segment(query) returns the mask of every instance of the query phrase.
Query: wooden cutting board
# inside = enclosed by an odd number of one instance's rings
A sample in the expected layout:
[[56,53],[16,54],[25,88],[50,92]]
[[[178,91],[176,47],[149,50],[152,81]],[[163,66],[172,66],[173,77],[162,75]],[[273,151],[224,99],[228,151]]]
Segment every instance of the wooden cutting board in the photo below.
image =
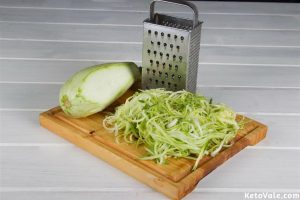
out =
[[[59,107],[54,108],[40,114],[40,122],[42,126],[59,135],[69,141],[107,162],[129,175],[160,192],[172,199],[181,199],[195,188],[198,182],[208,174],[238,152],[250,145],[255,145],[266,136],[267,127],[259,122],[246,118],[246,123],[243,129],[238,132],[234,145],[229,148],[222,150],[219,154],[214,157],[206,157],[201,160],[197,169],[193,171],[192,170],[195,161],[186,159],[169,159],[167,164],[163,165],[159,165],[152,161],[145,161],[138,159],[146,154],[142,146],[137,147],[134,145],[123,143],[117,144],[113,134],[106,131],[101,124],[105,116],[105,111],[113,112],[115,107],[121,104],[130,96],[135,92],[130,90],[108,108],[104,111],[85,118],[76,119],[66,116]],[[236,120],[240,120],[243,116],[238,116]]]

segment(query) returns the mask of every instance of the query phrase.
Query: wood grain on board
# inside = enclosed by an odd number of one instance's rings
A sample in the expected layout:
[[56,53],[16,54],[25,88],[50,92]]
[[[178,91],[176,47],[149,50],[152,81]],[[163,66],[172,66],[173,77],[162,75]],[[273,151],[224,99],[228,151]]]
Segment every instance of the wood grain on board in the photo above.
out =
[[[202,159],[197,169],[192,171],[194,161],[186,159],[169,159],[167,164],[163,165],[159,165],[152,161],[145,161],[138,159],[146,153],[142,146],[138,147],[124,143],[117,144],[115,141],[114,135],[105,130],[101,124],[105,116],[105,112],[101,112],[85,118],[76,119],[66,116],[60,108],[57,107],[45,112],[40,115],[40,121],[41,125],[94,155],[100,158],[129,175],[162,193],[172,199],[180,199],[192,191],[196,186],[200,180],[231,157],[249,145],[254,145],[263,139],[266,135],[267,127],[259,122],[246,118],[246,123],[243,129],[239,131],[235,139],[234,145],[229,148],[225,149],[215,157],[208,156]],[[134,93],[130,90],[106,110],[113,111],[115,106],[120,105],[125,99]],[[238,116],[236,120],[240,120],[243,116]]]

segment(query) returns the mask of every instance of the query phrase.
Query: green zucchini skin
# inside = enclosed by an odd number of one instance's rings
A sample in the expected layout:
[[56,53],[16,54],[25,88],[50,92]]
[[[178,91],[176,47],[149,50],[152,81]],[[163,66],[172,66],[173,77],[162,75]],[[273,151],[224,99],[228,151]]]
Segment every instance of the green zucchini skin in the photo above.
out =
[[93,66],[80,70],[67,80],[61,88],[59,95],[59,104],[63,111],[69,116],[75,118],[79,118],[88,116],[101,111],[125,93],[140,76],[140,73],[136,64],[132,62],[117,62],[115,63],[107,63]]

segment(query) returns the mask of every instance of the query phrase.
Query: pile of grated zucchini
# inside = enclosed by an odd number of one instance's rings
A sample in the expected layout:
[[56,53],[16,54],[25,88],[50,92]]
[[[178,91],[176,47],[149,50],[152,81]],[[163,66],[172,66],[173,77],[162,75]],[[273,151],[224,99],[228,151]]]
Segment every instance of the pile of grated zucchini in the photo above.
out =
[[224,147],[228,147],[232,145],[232,139],[236,136],[237,132],[241,127],[242,123],[235,120],[236,116],[235,112],[225,105],[218,104],[214,104],[203,96],[184,91],[173,92],[162,89],[152,89],[137,92],[132,97],[128,98],[124,104],[116,108],[115,113],[111,113],[104,119],[103,124],[104,127],[115,134],[117,142],[124,141],[128,143],[143,144],[148,154],[140,159],[149,160],[154,160],[160,164],[165,163],[169,157],[195,159],[195,163],[193,169],[196,169],[201,158],[207,155],[214,156]]

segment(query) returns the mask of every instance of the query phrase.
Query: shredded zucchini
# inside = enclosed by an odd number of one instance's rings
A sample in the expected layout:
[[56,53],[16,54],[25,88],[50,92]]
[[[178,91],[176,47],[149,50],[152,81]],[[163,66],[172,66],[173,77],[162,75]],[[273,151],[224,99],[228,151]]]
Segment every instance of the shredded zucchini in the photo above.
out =
[[111,113],[104,119],[103,124],[104,127],[115,134],[117,143],[121,139],[128,143],[143,144],[148,154],[140,159],[149,160],[154,160],[160,164],[165,163],[169,157],[195,159],[195,163],[193,169],[196,169],[201,159],[206,155],[215,156],[222,148],[232,145],[232,140],[236,135],[243,124],[235,120],[236,116],[235,112],[226,106],[221,104],[213,104],[211,100],[207,100],[205,97],[185,91],[172,92],[161,89],[153,89],[136,92],[132,97],[128,98],[124,104],[116,108],[115,113]]

